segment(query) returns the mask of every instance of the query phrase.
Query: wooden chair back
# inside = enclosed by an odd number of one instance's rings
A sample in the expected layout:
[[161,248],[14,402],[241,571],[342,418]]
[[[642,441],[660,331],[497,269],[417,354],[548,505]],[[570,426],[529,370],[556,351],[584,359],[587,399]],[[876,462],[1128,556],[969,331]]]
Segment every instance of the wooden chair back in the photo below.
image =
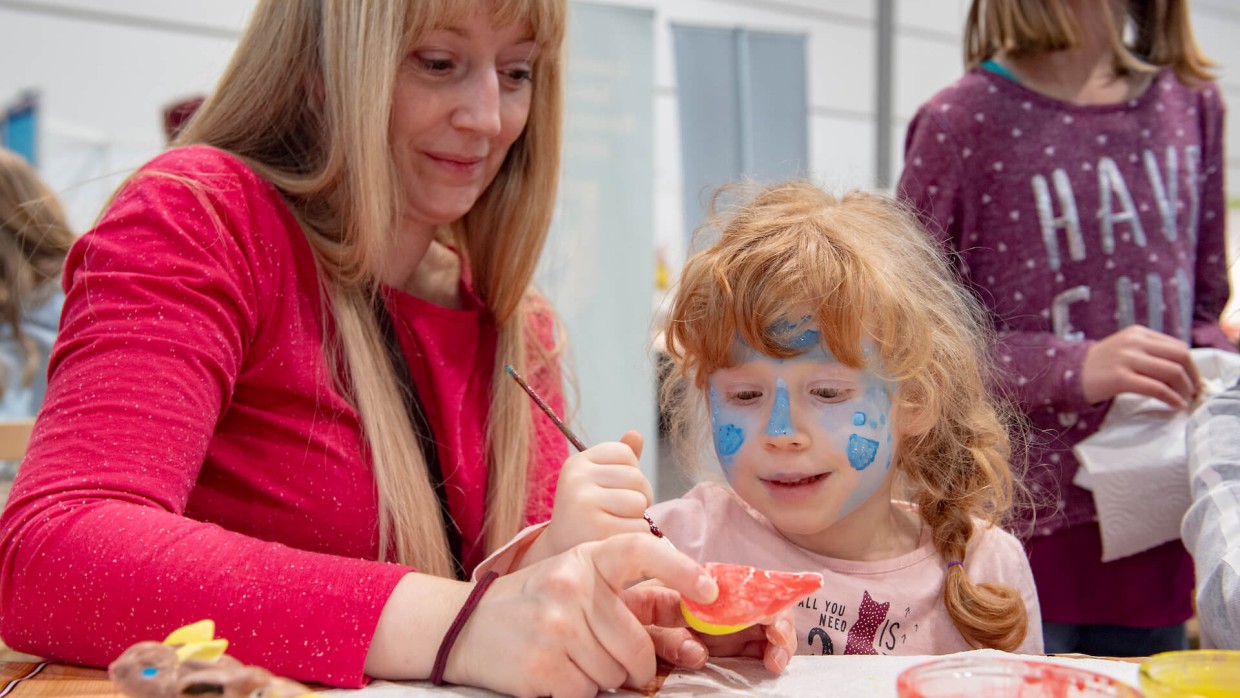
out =
[[20,460],[25,454],[34,423],[34,418],[11,420],[0,421],[0,460]]

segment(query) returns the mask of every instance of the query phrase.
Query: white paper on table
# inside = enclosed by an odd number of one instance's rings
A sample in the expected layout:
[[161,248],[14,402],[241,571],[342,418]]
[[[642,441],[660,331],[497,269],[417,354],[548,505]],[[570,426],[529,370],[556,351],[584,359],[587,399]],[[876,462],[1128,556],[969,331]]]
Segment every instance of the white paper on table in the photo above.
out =
[[[450,696],[458,698],[503,698],[502,694],[496,693],[486,689],[451,685],[435,686],[428,681],[403,681],[399,682],[380,680],[375,680],[363,689],[318,689],[313,694],[319,696],[330,696],[334,698],[444,698]],[[618,689],[602,695],[612,698],[641,698],[645,693],[627,689]]]
[[[880,655],[794,656],[783,673],[776,675],[769,673],[760,660],[743,658],[721,658],[713,660],[702,670],[674,670],[656,693],[656,698],[715,696],[784,696],[795,697],[829,695],[853,698],[895,698],[897,678],[900,672],[913,666],[950,657],[1005,657],[1060,664],[1101,674],[1137,687],[1139,664],[1097,658],[1049,657],[1012,654],[994,650],[974,650],[943,656],[888,656]],[[405,698],[454,696],[468,698],[489,698],[499,695],[483,689],[454,686],[433,687],[429,682],[401,682],[376,681],[360,690],[320,689],[316,694],[338,698]],[[615,696],[640,696],[637,692],[622,689],[599,695]]]
[[[1175,410],[1159,400],[1135,394],[1124,393],[1115,397],[1099,430],[1075,446],[1073,450],[1081,465],[1072,483],[1092,491],[1102,536],[1102,562],[1110,562],[1179,538],[1181,521],[1191,502],[1187,469],[1186,427],[1191,410]],[[1240,375],[1240,355],[1215,349],[1192,349],[1192,355],[1204,384],[1197,404],[1234,383]]]
[[450,696],[469,698],[493,698],[500,695],[484,689],[447,685],[437,687],[427,681],[405,682],[394,682],[377,679],[362,689],[317,689],[315,695],[343,698],[413,698],[421,696],[439,698]]
[[1054,657],[1019,655],[993,650],[976,650],[943,656],[892,656],[876,655],[794,656],[782,674],[773,675],[756,659],[723,658],[712,660],[705,669],[694,671],[673,671],[657,694],[657,698],[700,696],[784,696],[795,697],[827,695],[855,698],[895,698],[897,678],[900,672],[913,666],[950,657],[1006,657],[1061,664],[1105,675],[1133,686],[1137,687],[1139,664],[1094,658]]

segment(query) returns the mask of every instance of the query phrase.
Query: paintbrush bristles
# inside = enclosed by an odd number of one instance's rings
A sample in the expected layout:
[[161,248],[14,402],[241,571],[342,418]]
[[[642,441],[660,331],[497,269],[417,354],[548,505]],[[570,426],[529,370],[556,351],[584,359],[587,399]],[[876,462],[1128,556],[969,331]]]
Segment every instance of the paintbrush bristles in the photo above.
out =
[[506,365],[505,370],[537,404],[578,451],[584,451],[586,447],[558,416],[554,411],[521,376],[512,365]]

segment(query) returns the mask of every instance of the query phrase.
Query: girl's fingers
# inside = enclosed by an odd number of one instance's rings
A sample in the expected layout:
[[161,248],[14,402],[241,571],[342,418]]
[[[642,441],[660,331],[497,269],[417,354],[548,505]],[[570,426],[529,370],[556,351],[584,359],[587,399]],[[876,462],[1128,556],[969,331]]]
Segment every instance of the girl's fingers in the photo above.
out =
[[1181,340],[1157,331],[1149,330],[1143,333],[1143,340],[1140,348],[1150,357],[1164,362],[1155,369],[1151,369],[1145,372],[1158,378],[1189,399],[1194,396],[1201,381],[1196,365],[1192,358],[1191,347]]
[[634,430],[630,430],[621,437],[620,442],[630,447],[636,457],[639,460],[643,450],[644,440],[640,432]]
[[[642,516],[645,511],[650,506],[649,501],[643,493],[624,489],[592,488],[578,496],[578,506],[583,507],[619,518],[634,519],[637,523],[644,523]],[[645,530],[650,531],[647,523]]]
[[[1138,373],[1160,380],[1178,392],[1195,388],[1195,382],[1184,364],[1178,361],[1151,353],[1137,353],[1131,358],[1129,365],[1130,369]],[[1193,362],[1189,361],[1190,367]]]
[[708,649],[685,627],[665,627],[658,625],[651,625],[646,628],[653,642],[655,653],[657,657],[677,667],[689,669],[699,669],[705,665],[709,657]]
[[572,458],[585,458],[594,463],[607,463],[631,466],[640,470],[639,458],[630,445],[617,442],[604,442],[591,447]]
[[765,631],[767,642],[763,656],[765,666],[773,672],[780,673],[787,665],[791,656],[795,653],[797,642],[793,622],[784,614],[775,617],[773,624],[765,626]]
[[643,509],[648,508],[653,501],[653,490],[649,481],[639,469],[624,465],[606,464],[595,464],[588,473],[583,473],[595,486],[609,491],[629,491],[642,495],[644,499]]
[[790,660],[790,655],[786,649],[772,644],[767,644],[765,653],[763,657],[764,666],[773,673],[781,673],[787,666]]
[[1129,392],[1147,396],[1157,399],[1176,409],[1181,409],[1187,406],[1187,400],[1178,392],[1164,382],[1158,379],[1139,372],[1128,372],[1127,376],[1121,379],[1119,392]]

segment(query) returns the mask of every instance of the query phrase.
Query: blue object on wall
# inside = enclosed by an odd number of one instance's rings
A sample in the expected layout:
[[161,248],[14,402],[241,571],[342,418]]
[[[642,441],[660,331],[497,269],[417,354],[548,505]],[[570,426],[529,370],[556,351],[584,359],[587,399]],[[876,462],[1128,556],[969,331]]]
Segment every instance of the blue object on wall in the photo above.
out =
[[16,102],[5,109],[4,119],[0,128],[0,142],[8,149],[21,155],[33,166],[38,166],[37,138],[38,104],[37,93],[29,92],[20,96]]

